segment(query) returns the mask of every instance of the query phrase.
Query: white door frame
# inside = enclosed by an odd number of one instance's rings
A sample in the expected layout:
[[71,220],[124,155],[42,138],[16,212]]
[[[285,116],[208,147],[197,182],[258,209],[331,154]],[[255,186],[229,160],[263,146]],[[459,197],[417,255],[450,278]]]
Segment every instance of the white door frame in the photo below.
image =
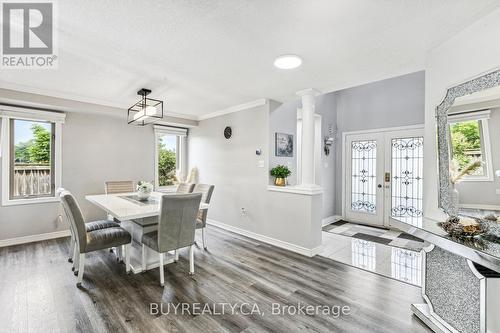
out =
[[420,130],[423,137],[425,124],[417,124],[419,125],[414,125],[393,127],[364,130],[344,132],[342,134],[342,140],[341,144],[342,150],[342,168],[341,172],[342,190],[341,196],[342,208],[342,219],[346,217],[346,179],[346,169],[347,165],[346,156],[347,156],[346,149],[346,140],[348,135],[380,133],[384,134],[397,131],[408,130]]

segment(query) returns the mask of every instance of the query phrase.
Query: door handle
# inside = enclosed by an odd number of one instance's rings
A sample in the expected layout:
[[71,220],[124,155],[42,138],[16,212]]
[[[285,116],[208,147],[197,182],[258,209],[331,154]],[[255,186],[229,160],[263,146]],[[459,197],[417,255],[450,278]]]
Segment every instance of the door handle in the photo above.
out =
[[378,188],[382,188],[382,185],[380,184],[377,185]]

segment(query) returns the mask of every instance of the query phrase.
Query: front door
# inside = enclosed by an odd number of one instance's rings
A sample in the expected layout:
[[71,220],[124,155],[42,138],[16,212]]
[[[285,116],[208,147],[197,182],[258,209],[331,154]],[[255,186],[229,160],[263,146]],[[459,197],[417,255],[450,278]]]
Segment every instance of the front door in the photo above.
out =
[[423,198],[423,131],[419,129],[410,129],[408,130],[388,131],[375,133],[357,134],[347,135],[345,142],[346,161],[345,168],[345,218],[350,221],[382,226],[390,226],[393,219],[400,220],[417,226],[421,223]]

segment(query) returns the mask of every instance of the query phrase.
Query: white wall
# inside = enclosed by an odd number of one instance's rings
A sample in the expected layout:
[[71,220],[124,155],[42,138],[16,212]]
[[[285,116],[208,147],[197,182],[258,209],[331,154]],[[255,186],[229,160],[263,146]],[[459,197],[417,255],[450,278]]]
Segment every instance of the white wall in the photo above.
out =
[[[321,197],[269,191],[267,187],[269,182],[269,156],[271,148],[269,141],[269,113],[276,108],[277,104],[266,105],[201,121],[199,127],[191,129],[188,138],[188,147],[190,168],[195,166],[199,168],[200,182],[214,184],[215,189],[207,218],[241,231],[276,240],[297,247],[309,250],[321,245]],[[224,126],[231,126],[233,130],[233,137],[227,141],[223,135]],[[262,155],[258,156],[255,153],[256,149],[262,149]],[[258,167],[258,161],[263,161],[265,167]],[[240,212],[243,207],[247,213],[244,217]]]
[[447,41],[429,53],[426,62],[426,77],[425,136],[424,157],[425,161],[424,186],[426,192],[424,198],[424,214],[428,217],[439,219],[445,217],[438,207],[438,192],[436,134],[435,108],[443,99],[448,88],[464,82],[480,75],[498,68],[500,64],[500,45],[498,41],[500,29],[500,9],[497,9]]
[[[87,202],[83,197],[87,194],[104,193],[104,182],[108,180],[154,180],[154,135],[151,127],[138,127],[127,125],[125,119],[105,115],[77,113],[69,112],[63,126],[62,157],[62,185],[75,194],[88,220],[105,218],[103,211]],[[64,223],[59,222],[60,203],[44,203],[40,204],[0,207],[0,240],[52,232],[68,229]],[[5,180],[0,179],[0,185]]]

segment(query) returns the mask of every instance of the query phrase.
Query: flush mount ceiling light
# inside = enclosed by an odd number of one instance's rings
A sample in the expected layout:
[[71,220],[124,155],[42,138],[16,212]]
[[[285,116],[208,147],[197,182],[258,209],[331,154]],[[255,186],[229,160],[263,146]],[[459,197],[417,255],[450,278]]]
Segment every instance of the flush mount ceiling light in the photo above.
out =
[[302,60],[299,56],[291,54],[287,54],[289,55],[283,55],[276,58],[274,62],[274,66],[281,69],[293,69],[298,67],[302,64]]
[[128,114],[127,118],[128,124],[143,126],[153,123],[163,118],[163,102],[159,100],[152,99],[147,97],[152,91],[148,89],[143,88],[136,93],[141,96],[142,96],[141,100],[133,105],[128,110]]

